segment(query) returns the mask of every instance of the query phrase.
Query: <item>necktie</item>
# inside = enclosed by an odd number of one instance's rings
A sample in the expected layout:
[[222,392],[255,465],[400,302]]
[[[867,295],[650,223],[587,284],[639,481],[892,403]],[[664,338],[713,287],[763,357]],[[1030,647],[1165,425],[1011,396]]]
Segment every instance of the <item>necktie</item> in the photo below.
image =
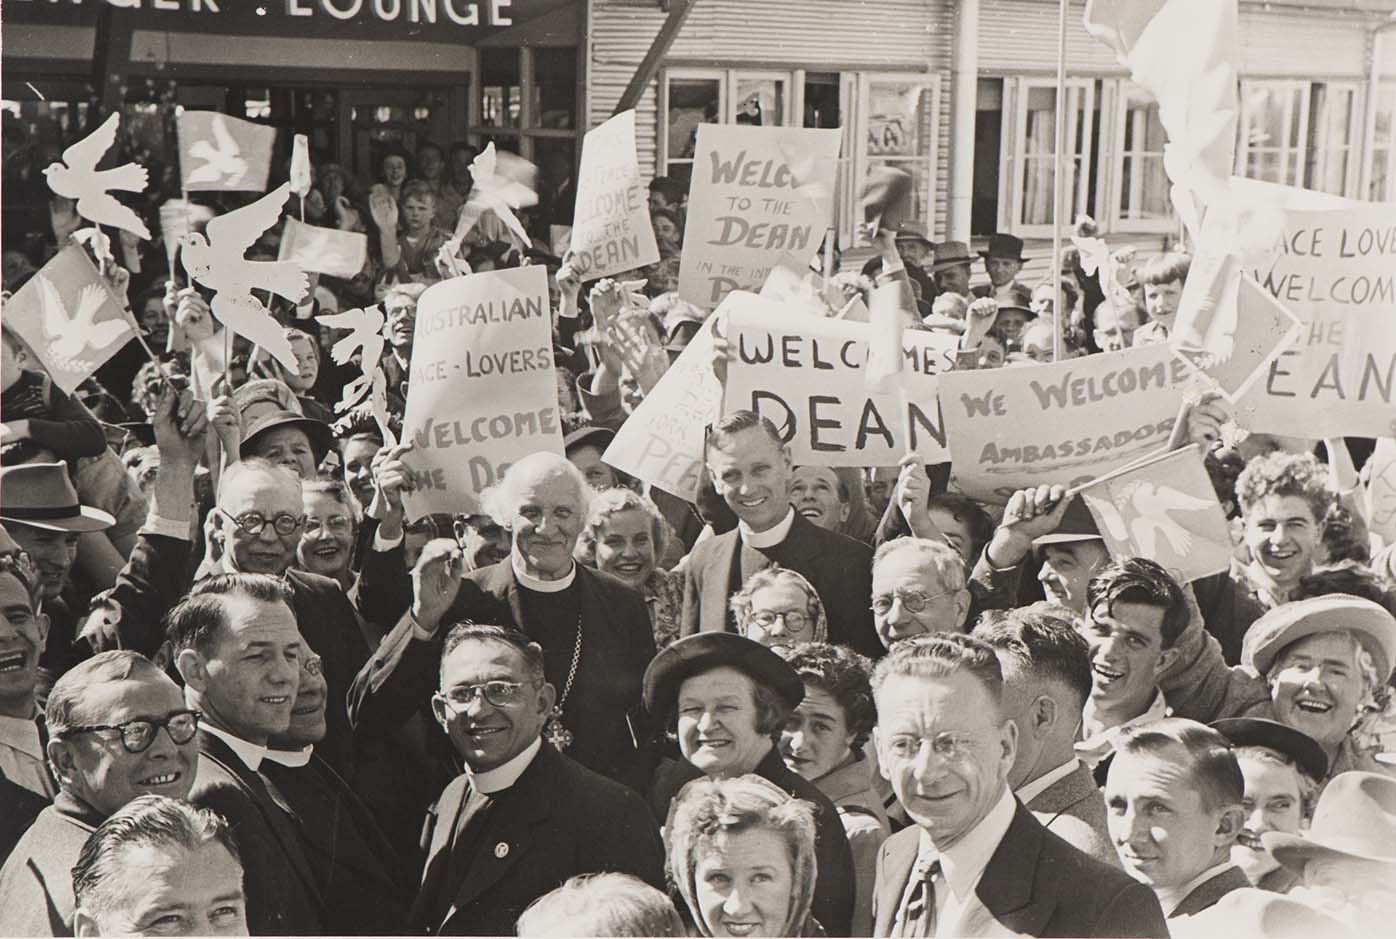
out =
[[918,937],[926,939],[935,935],[937,911],[936,905],[935,884],[942,874],[939,860],[931,864],[923,876],[912,885],[899,916],[893,934],[899,937]]

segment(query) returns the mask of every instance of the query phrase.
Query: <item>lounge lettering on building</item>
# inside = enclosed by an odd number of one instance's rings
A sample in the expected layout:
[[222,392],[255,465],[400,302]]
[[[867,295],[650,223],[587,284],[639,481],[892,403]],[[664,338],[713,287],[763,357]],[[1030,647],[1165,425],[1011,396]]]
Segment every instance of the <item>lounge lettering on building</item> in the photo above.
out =
[[329,18],[340,22],[414,24],[464,27],[513,25],[513,0],[259,0],[115,0],[20,0],[37,6],[68,7],[99,7],[104,4],[123,9],[169,13],[197,14],[242,19],[253,16],[268,20]]

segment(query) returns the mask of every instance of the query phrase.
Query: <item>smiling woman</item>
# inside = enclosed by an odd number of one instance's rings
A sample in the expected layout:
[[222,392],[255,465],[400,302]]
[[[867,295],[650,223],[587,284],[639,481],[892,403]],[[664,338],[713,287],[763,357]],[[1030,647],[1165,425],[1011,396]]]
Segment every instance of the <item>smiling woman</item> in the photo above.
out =
[[703,780],[687,786],[677,803],[670,831],[669,872],[702,936],[799,936],[823,934],[810,913],[816,879],[814,807],[758,776],[749,775],[723,780]]

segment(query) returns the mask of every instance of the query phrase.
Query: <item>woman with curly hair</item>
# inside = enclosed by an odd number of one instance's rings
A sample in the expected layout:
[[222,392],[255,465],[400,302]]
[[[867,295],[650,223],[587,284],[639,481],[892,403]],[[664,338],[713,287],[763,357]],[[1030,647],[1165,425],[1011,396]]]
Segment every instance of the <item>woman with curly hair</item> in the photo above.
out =
[[723,779],[708,778],[691,782],[680,794],[669,830],[668,872],[700,935],[784,937],[824,935],[822,928],[810,913],[816,880],[814,807],[755,774]]
[[683,576],[660,568],[659,563],[668,541],[668,525],[653,502],[628,489],[617,487],[602,491],[592,499],[586,523],[575,554],[579,561],[616,577],[643,595],[650,613],[657,649],[662,649],[678,638],[683,592]]
[[804,682],[805,696],[787,722],[778,747],[788,768],[809,780],[835,804],[852,850],[855,882],[853,933],[870,936],[873,924],[872,903],[877,857],[883,841],[891,834],[891,826],[875,783],[877,772],[871,749],[866,746],[877,718],[870,682],[871,661],[844,647],[823,643],[808,643],[792,648],[783,655]]
[[739,633],[782,654],[799,644],[813,642],[824,643],[827,638],[827,623],[823,605],[814,587],[802,575],[791,569],[775,566],[754,573],[729,601]]

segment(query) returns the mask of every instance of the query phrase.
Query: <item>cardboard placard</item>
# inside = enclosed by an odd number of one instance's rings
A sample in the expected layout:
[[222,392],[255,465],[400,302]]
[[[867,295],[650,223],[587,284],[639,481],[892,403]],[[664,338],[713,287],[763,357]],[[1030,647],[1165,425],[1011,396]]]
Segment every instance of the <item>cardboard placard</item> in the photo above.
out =
[[351,279],[362,270],[367,257],[367,236],[361,233],[306,224],[287,216],[279,249],[279,259],[293,261],[306,271],[347,279]]
[[1164,448],[1168,441],[1186,389],[1196,379],[1192,367],[1174,356],[1166,345],[1156,344],[1046,364],[985,370],[947,372],[938,378],[941,406],[958,489],[974,498],[1002,504],[1018,489],[1045,484],[1080,485]]
[[816,252],[830,222],[841,130],[702,124],[698,125],[680,271],[679,294],[705,311],[715,308],[733,290],[758,292],[783,254],[791,254],[802,264]]
[[416,488],[405,496],[409,518],[435,512],[473,513],[479,511],[479,492],[499,481],[511,463],[537,450],[563,454],[546,274],[540,265],[461,276],[435,284],[422,294],[418,304],[402,437],[416,446],[406,457]]
[[835,466],[895,465],[907,452],[915,451],[928,463],[949,459],[937,395],[938,377],[953,364],[958,337],[927,331],[907,331],[902,338],[904,357],[899,390],[870,394],[864,380],[871,327],[864,323],[814,317],[741,291],[729,295],[731,349],[723,412],[749,408],[771,419],[791,447],[796,464]]
[[572,266],[584,282],[636,269],[656,262],[660,257],[648,209],[647,190],[641,178],[635,143],[635,113],[633,109],[615,116],[585,135],[576,193],[577,197],[569,244],[572,255]]

